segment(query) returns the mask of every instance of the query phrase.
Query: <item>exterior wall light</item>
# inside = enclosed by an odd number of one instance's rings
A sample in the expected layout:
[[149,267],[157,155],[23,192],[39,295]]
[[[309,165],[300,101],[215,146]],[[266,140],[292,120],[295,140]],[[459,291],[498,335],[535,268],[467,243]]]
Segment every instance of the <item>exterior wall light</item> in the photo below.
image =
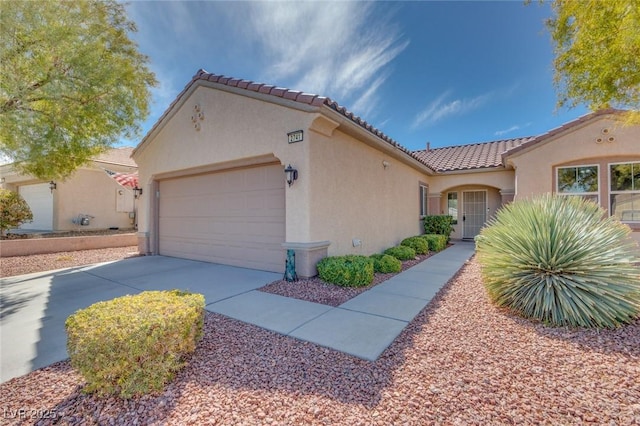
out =
[[290,187],[293,183],[298,177],[298,171],[289,164],[285,169],[284,171],[286,176],[286,181]]
[[143,189],[136,186],[133,189],[135,199],[136,198],[138,198],[143,193]]
[[52,194],[57,187],[57,183],[53,180],[49,182],[49,188]]

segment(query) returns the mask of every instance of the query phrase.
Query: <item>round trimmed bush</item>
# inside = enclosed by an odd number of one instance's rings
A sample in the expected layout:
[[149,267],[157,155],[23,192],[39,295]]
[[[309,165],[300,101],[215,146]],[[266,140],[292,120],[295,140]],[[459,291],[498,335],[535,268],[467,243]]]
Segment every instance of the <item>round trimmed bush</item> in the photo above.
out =
[[599,327],[613,328],[632,321],[640,315],[640,269],[638,265],[637,244],[628,238],[630,231],[629,227],[606,215],[599,206],[582,198],[546,195],[533,199],[514,202],[503,207],[476,238],[477,251],[485,286],[491,299],[499,306],[506,307],[525,317],[535,319],[557,326]]
[[415,236],[404,239],[401,243],[402,246],[407,246],[413,248],[418,255],[425,254],[429,253],[429,245],[427,241],[419,236]]
[[162,390],[165,384],[171,381],[177,371],[184,366],[186,357],[193,352],[203,333],[204,311],[205,300],[203,295],[174,290],[170,291],[149,291],[96,303],[69,316],[66,321],[67,347],[72,366],[79,371],[86,381],[85,392],[95,392],[100,395],[117,395],[123,398],[128,398]]
[[384,251],[384,255],[385,254],[392,256],[401,261],[410,260],[415,258],[416,254],[415,250],[408,246],[398,245],[400,246],[391,247]]
[[394,257],[386,254],[374,254],[369,257],[374,260],[374,271],[380,273],[396,273],[401,271],[402,267],[401,261]]
[[327,257],[319,261],[317,265],[318,272],[321,279],[327,282],[347,287],[359,287],[368,285],[373,281],[374,275],[374,260],[368,257],[359,255],[348,255],[344,256],[339,256]]
[[428,246],[430,251],[437,252],[444,250],[447,246],[447,236],[438,234],[424,234],[419,237],[426,242]]

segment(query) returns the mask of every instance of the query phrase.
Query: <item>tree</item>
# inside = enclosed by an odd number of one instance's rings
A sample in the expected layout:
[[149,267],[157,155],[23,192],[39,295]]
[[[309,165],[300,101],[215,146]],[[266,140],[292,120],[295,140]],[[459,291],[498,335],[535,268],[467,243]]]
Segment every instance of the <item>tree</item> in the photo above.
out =
[[135,24],[127,19],[123,5],[113,0],[40,1],[2,1],[0,12],[0,61],[2,68],[0,75],[0,153],[11,158],[19,171],[45,180],[65,178],[95,155],[106,150],[121,137],[134,137],[140,132],[138,122],[147,118],[151,87],[156,85],[155,75],[147,67],[148,58],[137,51],[137,46],[129,37],[129,33],[136,31]]
[[629,119],[635,122],[640,122],[640,0],[581,0],[556,0],[551,4],[556,16],[548,21],[548,26],[555,44],[555,83],[559,91],[559,106],[574,106],[585,103],[593,110],[611,107],[630,109]]
[[32,212],[29,206],[19,193],[5,189],[0,188],[0,235],[4,235],[8,229],[19,227],[21,224],[31,222],[33,218]]

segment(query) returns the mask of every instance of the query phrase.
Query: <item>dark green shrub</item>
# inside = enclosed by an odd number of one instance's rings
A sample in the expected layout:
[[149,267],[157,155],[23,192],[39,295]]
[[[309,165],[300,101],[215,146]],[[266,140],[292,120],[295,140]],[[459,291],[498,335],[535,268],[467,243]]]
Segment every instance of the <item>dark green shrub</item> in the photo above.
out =
[[347,287],[357,287],[369,285],[373,280],[374,274],[374,260],[368,257],[356,255],[327,257],[318,262],[317,267],[320,278],[327,282]]
[[428,242],[423,239],[419,236],[410,237],[405,239],[401,242],[401,245],[413,248],[417,255],[426,254],[429,252],[429,247]]
[[428,246],[430,251],[437,252],[444,250],[447,246],[447,237],[443,235],[437,234],[425,234],[420,237],[428,244]]
[[394,257],[386,254],[374,254],[369,257],[374,260],[374,271],[380,273],[396,273],[401,271],[402,267],[401,261]]
[[33,218],[32,212],[29,206],[19,193],[5,189],[0,188],[0,235],[4,235],[7,230],[18,227],[24,223],[32,222]]
[[116,395],[125,398],[161,390],[184,364],[184,357],[194,351],[198,340],[202,337],[204,316],[204,295],[174,291],[148,291],[132,296],[124,296],[108,301],[96,303],[71,315],[66,321],[67,347],[72,366],[79,371],[87,382],[85,392],[95,392],[100,395]]
[[503,207],[476,239],[478,258],[481,264],[484,283],[490,297],[497,305],[506,307],[523,316],[559,326],[600,327],[615,327],[632,321],[640,315],[640,269],[634,265],[639,260],[636,253],[637,245],[627,238],[631,229],[606,214],[598,205],[580,198],[545,195],[534,199],[514,202]]
[[400,246],[391,247],[384,251],[383,253],[394,257],[401,261],[413,259],[416,257],[416,251],[412,248],[407,246],[399,245]]
[[446,236],[446,242],[448,243],[450,240],[450,236],[453,231],[452,225],[453,217],[449,215],[431,215],[424,218],[424,226],[425,234],[438,234]]

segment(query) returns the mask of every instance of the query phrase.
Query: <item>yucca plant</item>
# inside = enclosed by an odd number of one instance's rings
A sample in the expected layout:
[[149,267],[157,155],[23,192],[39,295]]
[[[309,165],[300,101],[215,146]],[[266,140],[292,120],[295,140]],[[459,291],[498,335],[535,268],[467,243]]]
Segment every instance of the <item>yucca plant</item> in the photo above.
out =
[[477,252],[485,286],[491,299],[499,306],[507,307],[525,317],[537,319],[549,324],[558,326],[601,327],[612,328],[632,321],[640,315],[640,269],[638,265],[638,245],[629,238],[630,228],[611,217],[606,217],[605,211],[596,204],[578,197],[566,197],[555,195],[546,195],[528,200],[517,201],[503,207],[476,238]]

